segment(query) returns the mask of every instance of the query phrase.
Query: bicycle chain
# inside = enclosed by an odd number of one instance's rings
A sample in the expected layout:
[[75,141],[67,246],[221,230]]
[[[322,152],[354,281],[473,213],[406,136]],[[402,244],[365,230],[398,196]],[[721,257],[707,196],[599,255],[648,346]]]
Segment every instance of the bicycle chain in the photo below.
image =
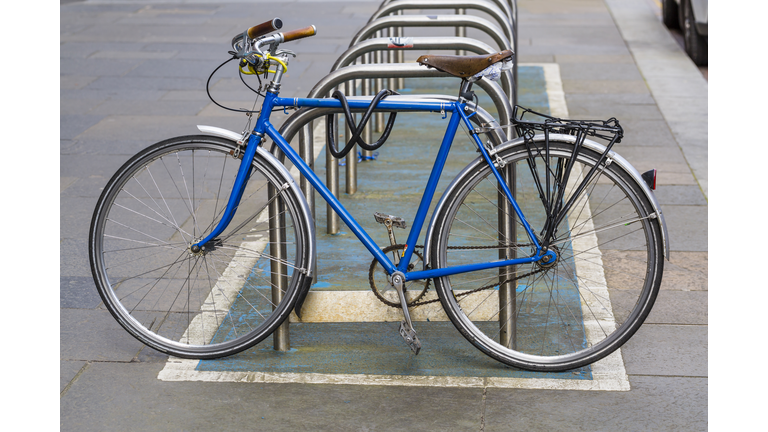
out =
[[[530,276],[547,270],[544,267],[539,269],[513,278],[508,278],[503,281],[474,289],[469,291],[458,294],[453,294],[457,299],[478,292],[492,288],[510,282]],[[408,306],[416,307],[440,301],[437,297],[436,299],[415,303]]]
[[[495,287],[507,283],[546,271],[546,268],[542,268],[516,277],[506,279],[500,282],[491,284],[461,293],[454,296],[457,298],[462,297]],[[448,246],[447,249],[452,250],[464,249],[469,250],[494,249],[498,249],[501,245],[489,245],[487,246]],[[428,304],[434,303],[441,300],[437,297],[436,299],[408,304],[409,307],[417,307]],[[373,273],[369,271],[369,281],[372,289],[376,293],[375,283],[373,280]],[[510,245],[504,245],[504,247],[519,247],[534,246],[531,244],[514,244]],[[417,300],[425,295],[429,288],[429,282],[427,282],[427,286]],[[406,245],[393,245],[388,248],[399,248],[404,249]],[[399,304],[395,306],[389,304],[377,296],[379,300],[391,307],[401,307]],[[423,249],[424,245],[416,245],[415,249]],[[374,258],[371,267],[373,267],[377,262]]]

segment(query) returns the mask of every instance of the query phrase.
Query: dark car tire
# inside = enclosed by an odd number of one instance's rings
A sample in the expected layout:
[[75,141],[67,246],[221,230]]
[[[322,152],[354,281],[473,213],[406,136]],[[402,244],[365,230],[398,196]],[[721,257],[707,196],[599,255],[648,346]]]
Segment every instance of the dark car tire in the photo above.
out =
[[690,0],[684,0],[683,7],[683,26],[682,30],[684,39],[685,50],[689,56],[697,66],[706,66],[708,63],[708,40],[706,36],[699,34],[696,27]]
[[676,29],[680,28],[679,8],[677,3],[673,0],[662,0],[662,21],[668,29]]

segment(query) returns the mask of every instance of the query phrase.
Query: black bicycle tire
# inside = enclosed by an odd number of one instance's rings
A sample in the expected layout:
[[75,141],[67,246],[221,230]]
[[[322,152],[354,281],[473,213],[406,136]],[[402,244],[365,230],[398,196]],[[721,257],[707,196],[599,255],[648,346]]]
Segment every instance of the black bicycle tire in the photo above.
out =
[[[661,236],[661,228],[657,219],[647,221],[651,242],[648,252],[651,256],[650,278],[645,284],[641,295],[630,319],[603,341],[592,347],[561,358],[539,358],[504,347],[497,342],[489,339],[466,315],[458,304],[450,286],[449,278],[435,278],[435,287],[442,305],[450,320],[463,336],[483,353],[504,364],[526,370],[558,372],[578,368],[595,362],[609,355],[619,348],[634,335],[649,314],[658,294],[663,270],[663,254]],[[450,228],[449,218],[455,214],[457,203],[463,200],[462,194],[469,193],[465,184],[452,189],[436,219],[431,241],[430,262],[435,269],[444,265],[446,230]],[[654,213],[650,203],[642,192],[641,186],[628,174],[615,163],[606,168],[625,181],[627,186],[646,214]],[[499,154],[507,163],[523,160],[529,155],[523,146],[517,146]],[[490,171],[486,164],[479,164],[465,179],[472,180]],[[573,146],[571,142],[558,142],[554,138],[549,142],[553,149],[566,147],[561,154],[569,154]],[[594,163],[599,155],[583,148],[579,160],[588,160]]]

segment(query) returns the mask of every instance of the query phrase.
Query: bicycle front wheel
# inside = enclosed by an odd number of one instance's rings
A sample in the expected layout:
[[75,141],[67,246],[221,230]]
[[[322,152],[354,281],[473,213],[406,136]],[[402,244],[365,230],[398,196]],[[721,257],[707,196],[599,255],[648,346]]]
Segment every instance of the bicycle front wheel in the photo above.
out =
[[240,162],[232,156],[236,149],[235,143],[218,137],[192,136],[170,139],[151,146],[130,159],[110,180],[97,203],[91,226],[89,249],[93,275],[105,306],[125,329],[144,343],[162,352],[181,357],[206,359],[230,355],[251,347],[271,334],[289,315],[310,262],[308,244],[310,231],[297,194],[292,188],[284,188],[285,178],[258,154],[252,164],[248,183],[234,217],[226,230],[206,245],[204,250],[193,252],[191,246],[205,237],[218,223],[224,212]]
[[[550,248],[558,257],[551,263],[533,263],[461,274],[435,279],[436,288],[447,315],[464,337],[484,353],[505,364],[529,370],[560,371],[580,367],[599,360],[617,349],[635,333],[650,311],[659,290],[663,266],[660,224],[651,204],[634,178],[615,163],[600,166],[555,230]],[[431,262],[435,268],[532,256],[535,250],[519,219],[503,195],[496,179],[487,164],[482,163],[467,172],[448,193],[435,222],[432,235]],[[534,142],[530,153],[522,144],[499,154],[506,164],[499,170],[506,181],[515,185],[517,201],[536,236],[543,236],[548,210],[557,204],[558,191],[563,191],[562,205],[569,201],[582,181],[595,165],[600,155],[586,148],[581,148],[568,178],[564,174],[574,154],[574,143],[565,139],[550,138],[548,154],[542,142]]]

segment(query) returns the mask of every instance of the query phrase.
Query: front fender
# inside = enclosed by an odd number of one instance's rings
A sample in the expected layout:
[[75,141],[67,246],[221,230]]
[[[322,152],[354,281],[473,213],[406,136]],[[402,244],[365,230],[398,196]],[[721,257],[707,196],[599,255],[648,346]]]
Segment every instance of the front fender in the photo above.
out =
[[[653,192],[636,169],[622,157],[611,150],[608,156],[639,184],[643,192],[650,202],[658,218],[661,227],[662,245],[665,258],[669,260],[670,253],[666,223],[660,206]],[[453,180],[443,193],[433,213],[426,235],[425,254],[425,267],[430,266],[432,236],[437,216],[442,210],[451,192],[464,181],[465,177],[479,165],[486,162],[479,156],[464,168]],[[524,138],[518,138],[503,143],[494,150],[494,154],[505,151],[517,146],[524,146]],[[604,152],[606,147],[592,140],[584,139],[583,146],[600,154]],[[549,134],[550,141],[558,141],[572,143],[576,143],[576,137],[571,135],[555,134]],[[533,138],[536,143],[544,141],[544,135],[538,135]]]

